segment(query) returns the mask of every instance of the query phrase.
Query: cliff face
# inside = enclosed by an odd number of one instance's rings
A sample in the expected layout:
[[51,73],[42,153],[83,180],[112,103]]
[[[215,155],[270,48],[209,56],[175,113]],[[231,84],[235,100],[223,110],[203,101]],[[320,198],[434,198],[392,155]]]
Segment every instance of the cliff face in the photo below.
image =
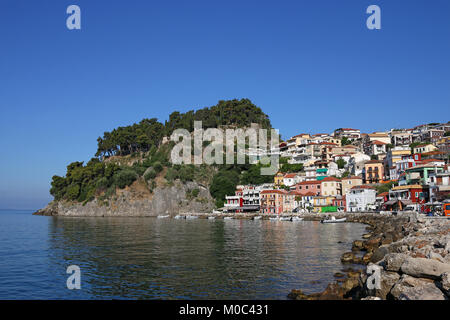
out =
[[[164,186],[155,188],[150,196],[140,197],[136,197],[131,190],[127,189],[122,191],[114,198],[106,201],[94,200],[85,204],[63,201],[53,201],[47,207],[36,212],[35,215],[58,216],[138,216],[156,216],[162,214],[166,214],[175,215],[180,213],[195,212],[211,212],[214,208],[214,200],[210,194],[209,189],[195,182],[182,183],[178,181],[171,186]],[[198,194],[193,193],[192,190],[197,190]]]

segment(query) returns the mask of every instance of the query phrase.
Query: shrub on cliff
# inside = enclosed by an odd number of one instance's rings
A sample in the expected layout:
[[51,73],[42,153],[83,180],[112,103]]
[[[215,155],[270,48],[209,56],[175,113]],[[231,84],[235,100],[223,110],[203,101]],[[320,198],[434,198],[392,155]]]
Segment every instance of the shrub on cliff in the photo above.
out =
[[125,188],[125,187],[130,185],[137,179],[137,175],[134,170],[128,168],[124,169],[123,169],[117,173],[114,177],[114,182],[117,187],[121,188]]

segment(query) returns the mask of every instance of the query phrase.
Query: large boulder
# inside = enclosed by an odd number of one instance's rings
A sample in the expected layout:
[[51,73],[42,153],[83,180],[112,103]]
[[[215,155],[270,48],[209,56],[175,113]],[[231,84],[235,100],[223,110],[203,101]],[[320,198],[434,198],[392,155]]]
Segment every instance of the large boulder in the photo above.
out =
[[375,263],[376,263],[382,260],[385,256],[385,255],[389,253],[389,249],[388,246],[384,245],[375,250],[373,253],[373,254],[370,259],[370,262]]
[[433,280],[427,279],[415,278],[407,275],[403,275],[401,279],[396,283],[390,292],[389,295],[390,298],[401,300],[444,300],[446,299],[444,295],[435,284]]
[[443,263],[435,260],[423,258],[417,258],[407,257],[401,267],[401,271],[406,274],[414,277],[421,278],[428,278],[437,280],[440,279],[441,275],[446,272],[450,272],[450,264]]
[[400,269],[402,265],[408,256],[406,254],[400,253],[388,253],[384,258],[384,266],[385,270],[394,272],[398,272]]

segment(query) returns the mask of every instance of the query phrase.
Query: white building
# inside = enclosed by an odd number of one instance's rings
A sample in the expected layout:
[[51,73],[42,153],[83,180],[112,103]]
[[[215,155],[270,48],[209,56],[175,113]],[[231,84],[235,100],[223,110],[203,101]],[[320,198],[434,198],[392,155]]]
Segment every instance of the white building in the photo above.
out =
[[346,197],[346,208],[347,212],[351,212],[368,211],[372,205],[376,204],[376,190],[366,185],[360,185],[352,188],[347,192]]

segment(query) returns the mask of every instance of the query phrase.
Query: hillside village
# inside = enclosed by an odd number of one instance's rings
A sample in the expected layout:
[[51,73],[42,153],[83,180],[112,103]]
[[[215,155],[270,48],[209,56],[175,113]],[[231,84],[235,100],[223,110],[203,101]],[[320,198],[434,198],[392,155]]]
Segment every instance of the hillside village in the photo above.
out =
[[[345,128],[336,129],[332,134],[320,133],[316,134],[300,133],[281,143],[277,150],[271,150],[280,156],[280,163],[286,163],[300,169],[295,172],[278,172],[274,177],[274,182],[258,185],[238,185],[234,195],[227,195],[223,212],[260,212],[264,214],[278,214],[294,212],[343,212],[415,210],[424,213],[439,212],[444,201],[450,199],[449,167],[450,149],[450,123],[421,124],[411,129],[393,129],[385,132],[361,133],[359,129]],[[249,150],[248,153],[259,158],[267,154],[259,150]]]

